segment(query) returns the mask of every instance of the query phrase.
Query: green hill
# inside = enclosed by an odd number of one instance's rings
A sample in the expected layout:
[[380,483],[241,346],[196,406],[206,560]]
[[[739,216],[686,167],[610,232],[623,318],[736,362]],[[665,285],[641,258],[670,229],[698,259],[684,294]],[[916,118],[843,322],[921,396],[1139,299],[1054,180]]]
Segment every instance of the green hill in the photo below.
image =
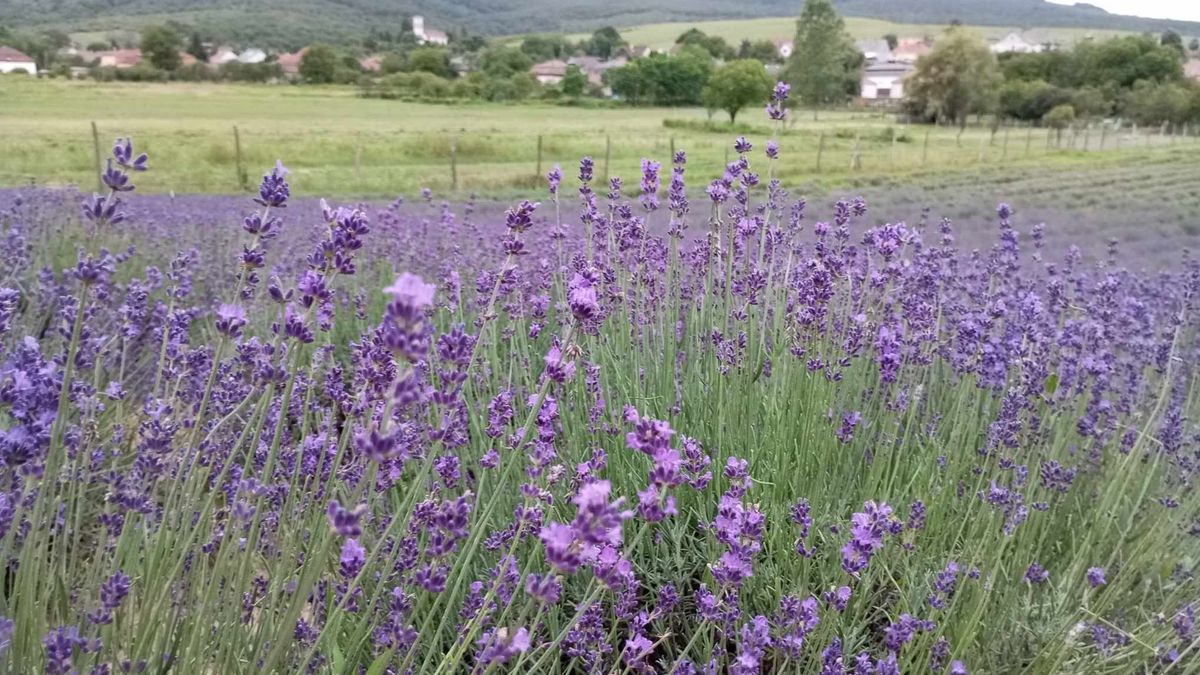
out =
[[[591,0],[4,0],[0,2],[0,25],[34,28],[57,28],[77,32],[135,30],[148,23],[172,20],[191,25],[217,40],[287,49],[319,40],[339,42],[360,39],[373,30],[398,31],[405,16],[422,13],[430,26],[454,32],[466,31],[494,35],[536,32],[573,32],[590,30],[602,25],[637,26],[668,23],[797,16],[803,0],[747,0],[736,4],[718,0],[661,0],[653,4],[635,0],[609,0],[601,4]],[[1171,29],[1186,35],[1200,35],[1200,23],[1151,19],[1114,15],[1089,5],[1065,6],[1034,0],[834,0],[843,15],[908,24],[943,25],[953,20],[976,26],[1029,28],[1033,27],[1120,31],[1159,31]]]

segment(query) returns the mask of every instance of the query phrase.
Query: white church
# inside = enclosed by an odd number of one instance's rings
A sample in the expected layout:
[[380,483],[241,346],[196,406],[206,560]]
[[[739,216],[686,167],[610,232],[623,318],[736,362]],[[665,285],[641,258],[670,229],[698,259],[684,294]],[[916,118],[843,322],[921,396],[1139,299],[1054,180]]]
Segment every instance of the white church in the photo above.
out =
[[447,45],[449,41],[446,33],[442,31],[430,28],[426,28],[423,16],[416,15],[412,17],[412,31],[420,44]]

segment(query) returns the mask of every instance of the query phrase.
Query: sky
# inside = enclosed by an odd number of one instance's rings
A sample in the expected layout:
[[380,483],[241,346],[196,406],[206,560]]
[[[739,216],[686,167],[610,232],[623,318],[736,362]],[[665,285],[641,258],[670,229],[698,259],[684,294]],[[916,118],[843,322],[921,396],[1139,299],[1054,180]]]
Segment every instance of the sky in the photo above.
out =
[[[1200,21],[1200,0],[1082,0],[1088,3],[1102,8],[1111,13],[1156,18],[1165,18],[1183,20]],[[1049,0],[1058,4],[1075,4],[1076,0]]]

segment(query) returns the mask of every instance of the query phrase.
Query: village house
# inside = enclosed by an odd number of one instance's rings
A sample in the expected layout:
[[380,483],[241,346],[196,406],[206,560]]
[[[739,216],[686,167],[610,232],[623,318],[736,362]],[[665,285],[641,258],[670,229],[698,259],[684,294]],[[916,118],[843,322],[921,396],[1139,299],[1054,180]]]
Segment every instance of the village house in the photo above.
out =
[[445,32],[430,28],[425,27],[424,18],[419,15],[412,16],[412,31],[417,40],[420,44],[447,45],[449,41],[448,36]]
[[538,82],[544,85],[556,85],[560,83],[565,76],[568,66],[568,62],[557,59],[553,59],[536,64],[530,68],[530,72]]
[[238,60],[238,55],[231,47],[225,46],[220,46],[215,52],[210,55],[208,62],[214,66],[219,66],[234,62]]
[[298,76],[300,63],[307,48],[303,48],[293,53],[282,53],[277,56],[277,62],[283,75],[289,78],[293,78]]
[[22,72],[36,76],[37,72],[37,68],[36,63],[33,58],[13,48],[5,46],[0,46],[0,73],[18,73]]
[[264,63],[267,59],[267,55],[263,50],[255,48],[248,48],[237,56],[237,61],[244,64],[255,64]]
[[140,49],[134,48],[129,49],[121,49],[105,52],[97,53],[98,59],[97,65],[101,67],[108,67],[120,69],[132,68],[140,64],[142,60],[142,53]]
[[1011,32],[1001,39],[991,44],[989,48],[992,52],[997,54],[1008,53],[1034,53],[1043,51],[1042,45],[1027,41],[1019,34],[1015,32]]
[[914,63],[919,57],[929,53],[932,48],[930,43],[924,39],[910,38],[901,38],[895,49],[892,50],[892,61]]
[[893,61],[894,59],[892,51],[887,41],[883,39],[871,39],[867,40],[861,40],[856,43],[857,50],[863,54],[864,60],[868,63]]
[[1194,58],[1184,63],[1184,77],[1200,84],[1200,58]]
[[904,96],[904,80],[915,68],[912,63],[900,61],[871,63],[864,68],[861,80],[861,87],[860,96],[863,102],[870,104],[884,104],[901,100]]

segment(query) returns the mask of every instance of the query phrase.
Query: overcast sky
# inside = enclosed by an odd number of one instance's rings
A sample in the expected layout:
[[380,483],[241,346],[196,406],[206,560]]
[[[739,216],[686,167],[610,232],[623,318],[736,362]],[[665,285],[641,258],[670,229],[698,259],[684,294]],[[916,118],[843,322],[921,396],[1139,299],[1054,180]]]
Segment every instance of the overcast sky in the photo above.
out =
[[[1085,0],[1090,4],[1096,5],[1112,13],[1157,18],[1166,18],[1182,20],[1200,21],[1200,0]],[[1075,4],[1076,0],[1049,0],[1058,4]]]

